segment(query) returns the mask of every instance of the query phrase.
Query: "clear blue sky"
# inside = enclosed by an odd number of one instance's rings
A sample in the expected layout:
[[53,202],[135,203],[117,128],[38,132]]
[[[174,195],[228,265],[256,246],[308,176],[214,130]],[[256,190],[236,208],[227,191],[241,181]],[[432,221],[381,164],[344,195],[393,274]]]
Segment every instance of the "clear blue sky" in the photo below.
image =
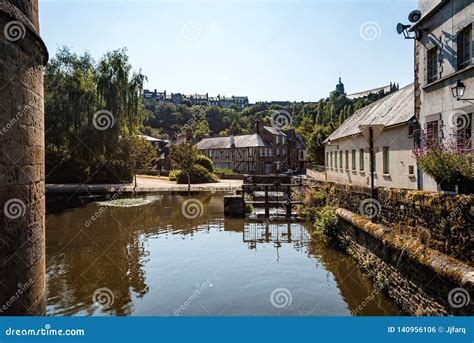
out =
[[416,0],[385,0],[239,1],[162,1],[140,0],[130,1],[40,0],[41,32],[52,56],[61,45],[66,45],[81,53],[88,50],[96,60],[108,50],[127,47],[131,62],[135,69],[141,69],[148,78],[147,88],[172,92],[232,95],[249,95],[250,101],[269,100],[314,101],[326,96],[334,89],[340,73],[348,93],[355,92],[384,85],[396,80],[402,86],[413,81],[413,41],[404,39],[396,34],[395,26],[400,21],[406,23],[408,13],[416,7]]

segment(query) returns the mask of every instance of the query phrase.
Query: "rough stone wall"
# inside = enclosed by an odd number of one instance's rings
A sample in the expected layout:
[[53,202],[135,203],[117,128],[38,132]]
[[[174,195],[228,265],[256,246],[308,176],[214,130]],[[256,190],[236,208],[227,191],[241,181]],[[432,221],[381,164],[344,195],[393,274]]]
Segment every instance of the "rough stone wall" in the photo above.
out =
[[[340,218],[340,223],[334,233],[338,238],[347,252],[357,260],[359,264],[368,270],[370,275],[378,282],[383,283],[385,290],[395,302],[399,304],[405,311],[414,315],[472,315],[474,308],[474,300],[472,296],[474,289],[474,275],[473,268],[446,256],[436,251],[394,241],[394,236],[387,233],[378,225],[372,224],[366,220],[345,210],[336,210]],[[471,300],[467,297],[455,299],[455,294],[471,294]]]
[[39,315],[45,312],[44,290],[45,286],[45,210],[44,187],[45,172],[44,167],[44,114],[43,91],[43,67],[47,60],[47,52],[43,43],[38,36],[38,0],[18,1],[12,0],[0,3],[0,187],[0,315]]
[[[385,188],[377,188],[374,205],[380,206],[376,216],[373,220],[399,232],[420,237],[427,246],[449,255],[459,260],[474,263],[474,216],[471,212],[474,205],[474,195],[452,196],[445,196],[438,193]],[[371,193],[369,187],[352,185],[345,185],[326,182],[316,182],[313,187],[328,194],[329,203],[356,213],[364,214],[364,207],[370,205]]]

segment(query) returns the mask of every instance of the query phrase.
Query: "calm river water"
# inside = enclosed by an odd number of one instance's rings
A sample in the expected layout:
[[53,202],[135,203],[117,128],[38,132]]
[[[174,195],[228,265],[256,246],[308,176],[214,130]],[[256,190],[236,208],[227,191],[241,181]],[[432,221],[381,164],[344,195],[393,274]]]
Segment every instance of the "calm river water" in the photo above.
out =
[[374,285],[361,271],[352,258],[323,242],[310,242],[304,223],[272,222],[268,225],[260,221],[223,219],[223,196],[209,195],[198,196],[203,205],[199,212],[183,215],[182,206],[189,197],[174,195],[146,195],[147,204],[135,207],[111,207],[99,202],[47,214],[47,314],[54,315],[217,316],[313,316],[358,315],[399,315],[401,311],[388,297],[374,289]]

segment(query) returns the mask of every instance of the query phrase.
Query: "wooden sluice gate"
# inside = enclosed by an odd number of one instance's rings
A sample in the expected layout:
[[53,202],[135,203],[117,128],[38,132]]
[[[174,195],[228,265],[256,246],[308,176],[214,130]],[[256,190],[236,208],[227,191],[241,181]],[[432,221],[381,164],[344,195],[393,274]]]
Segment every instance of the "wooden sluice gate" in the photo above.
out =
[[293,206],[304,204],[300,196],[302,194],[303,186],[302,180],[293,184],[291,176],[281,175],[273,175],[271,176],[252,176],[244,178],[244,183],[242,186],[242,199],[245,205],[251,205],[255,208],[265,208],[265,217],[270,217],[270,209],[285,209],[286,218],[291,218],[293,213]]

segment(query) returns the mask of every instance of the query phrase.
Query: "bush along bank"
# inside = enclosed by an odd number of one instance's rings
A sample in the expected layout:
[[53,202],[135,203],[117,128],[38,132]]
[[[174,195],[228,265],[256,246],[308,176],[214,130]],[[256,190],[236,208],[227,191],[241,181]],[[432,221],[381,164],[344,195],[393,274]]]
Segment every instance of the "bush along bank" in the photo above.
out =
[[194,165],[189,169],[189,181],[188,179],[188,173],[181,170],[171,170],[168,176],[170,181],[175,181],[179,184],[187,184],[188,180],[191,184],[214,183],[219,182],[219,178],[213,173],[214,168],[212,160],[206,156],[202,155],[196,155]]
[[[359,214],[341,207],[341,193],[335,191],[334,185],[327,187],[315,187],[305,195],[306,213],[313,222],[313,238],[328,237],[335,239],[343,250],[357,260],[359,264],[377,284],[377,288],[385,292],[408,313],[415,315],[472,315],[474,311],[473,299],[474,283],[474,267],[432,247],[428,244],[430,237],[421,235],[416,230],[412,235],[397,223],[391,226],[375,223]],[[343,202],[350,203],[351,194],[345,194]]]

